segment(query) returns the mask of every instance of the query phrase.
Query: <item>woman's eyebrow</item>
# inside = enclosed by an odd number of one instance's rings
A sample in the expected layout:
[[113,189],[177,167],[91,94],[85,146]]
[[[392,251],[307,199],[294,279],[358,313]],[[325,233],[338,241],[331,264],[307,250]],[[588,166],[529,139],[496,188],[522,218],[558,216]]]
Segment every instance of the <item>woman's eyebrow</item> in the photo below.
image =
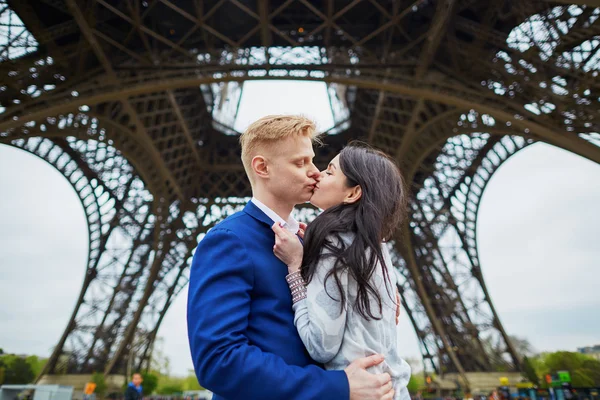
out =
[[328,165],[328,169],[330,167],[334,167],[332,168],[337,169],[333,163],[329,163]]

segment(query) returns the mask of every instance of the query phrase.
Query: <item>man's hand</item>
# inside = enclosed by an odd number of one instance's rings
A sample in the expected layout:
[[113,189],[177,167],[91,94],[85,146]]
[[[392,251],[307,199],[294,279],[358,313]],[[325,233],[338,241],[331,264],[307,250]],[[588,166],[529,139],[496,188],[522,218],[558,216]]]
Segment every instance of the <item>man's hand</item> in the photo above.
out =
[[358,359],[351,363],[345,370],[348,378],[350,389],[350,400],[392,400],[394,396],[394,391],[391,378],[388,373],[374,375],[366,371],[367,368],[380,364],[385,358],[381,355],[375,355]]
[[396,313],[396,325],[398,325],[399,321],[401,305],[401,300],[398,288],[397,287],[396,296],[396,306],[397,304]]

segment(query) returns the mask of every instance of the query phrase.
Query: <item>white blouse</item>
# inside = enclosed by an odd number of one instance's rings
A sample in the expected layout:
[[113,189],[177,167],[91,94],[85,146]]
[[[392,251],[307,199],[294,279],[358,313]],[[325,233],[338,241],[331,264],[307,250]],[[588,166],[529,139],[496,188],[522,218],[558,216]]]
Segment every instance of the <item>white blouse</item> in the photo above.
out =
[[[371,279],[371,284],[379,292],[382,302],[382,311],[380,315],[376,299],[371,299],[370,303],[372,314],[382,318],[378,320],[372,319],[368,321],[361,316],[354,307],[357,297],[357,283],[346,271],[339,275],[345,296],[345,304],[340,308],[341,295],[333,276],[328,279],[326,287],[324,282],[328,272],[333,268],[335,259],[331,257],[321,257],[314,276],[307,286],[307,298],[292,305],[295,313],[295,325],[308,352],[314,360],[323,364],[326,370],[343,370],[355,359],[376,354],[383,354],[385,359],[382,363],[368,369],[373,373],[389,373],[392,378],[396,400],[410,400],[407,386],[411,372],[410,366],[401,358],[398,344],[396,326],[396,278],[387,246],[382,243],[382,249],[388,272],[389,280],[386,287],[382,268],[378,265]],[[353,234],[343,234],[342,239],[348,245],[353,241]]]

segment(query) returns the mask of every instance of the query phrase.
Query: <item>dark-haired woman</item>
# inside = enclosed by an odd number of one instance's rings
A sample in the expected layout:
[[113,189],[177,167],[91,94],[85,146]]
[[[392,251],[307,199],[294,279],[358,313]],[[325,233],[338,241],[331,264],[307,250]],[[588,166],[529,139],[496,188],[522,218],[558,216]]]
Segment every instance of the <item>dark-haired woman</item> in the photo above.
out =
[[276,225],[272,227],[277,237],[273,252],[288,266],[288,281],[292,295],[297,330],[307,350],[315,361],[323,363],[326,369],[344,370],[354,359],[375,354],[383,354],[386,361],[369,371],[375,373],[389,373],[392,378],[395,399],[409,400],[407,386],[410,376],[410,367],[400,356],[396,332],[396,279],[385,242],[390,239],[394,231],[406,215],[406,193],[401,173],[392,160],[383,153],[365,146],[349,145],[336,156],[322,173],[311,200],[312,204],[324,210],[307,228],[303,246],[292,233]]

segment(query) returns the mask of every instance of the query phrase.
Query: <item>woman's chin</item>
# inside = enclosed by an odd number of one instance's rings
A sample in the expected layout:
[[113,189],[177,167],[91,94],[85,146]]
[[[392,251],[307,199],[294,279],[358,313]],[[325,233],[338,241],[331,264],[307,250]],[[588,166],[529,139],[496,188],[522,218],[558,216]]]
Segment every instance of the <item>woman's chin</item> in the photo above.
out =
[[322,206],[320,202],[316,202],[311,199],[309,203],[316,207],[321,211],[325,211],[326,208]]
[[310,200],[309,203],[318,208],[322,211],[326,210],[327,208],[331,207],[330,203],[329,206],[326,201],[324,203],[323,199],[320,199],[318,194],[314,193]]
[[309,201],[309,203],[318,208],[321,208],[319,204],[318,198],[314,198],[318,196],[313,195]]

